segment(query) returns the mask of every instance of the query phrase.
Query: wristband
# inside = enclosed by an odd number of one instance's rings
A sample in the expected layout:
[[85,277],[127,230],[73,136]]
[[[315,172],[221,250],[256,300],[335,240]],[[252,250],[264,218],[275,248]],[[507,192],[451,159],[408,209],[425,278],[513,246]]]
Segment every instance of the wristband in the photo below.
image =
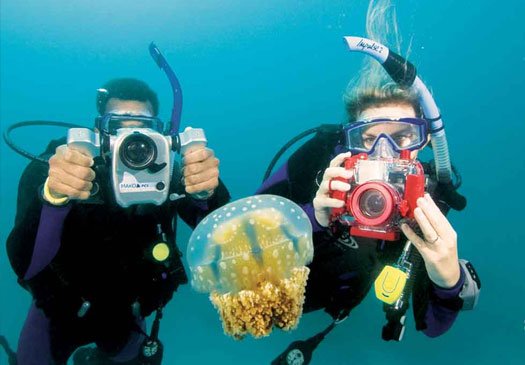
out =
[[53,205],[62,205],[66,204],[69,200],[70,199],[66,196],[61,198],[54,198],[49,189],[48,182],[49,178],[47,178],[44,185],[43,190],[43,197],[45,200]]

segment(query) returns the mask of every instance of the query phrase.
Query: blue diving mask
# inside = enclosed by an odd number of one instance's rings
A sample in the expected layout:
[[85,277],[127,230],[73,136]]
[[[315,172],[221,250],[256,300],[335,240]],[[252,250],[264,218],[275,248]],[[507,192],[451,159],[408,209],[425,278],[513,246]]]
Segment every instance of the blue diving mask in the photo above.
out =
[[427,121],[420,118],[379,118],[370,120],[362,120],[347,125],[343,128],[345,135],[347,147],[353,154],[360,153],[377,154],[384,155],[385,153],[391,155],[400,153],[403,150],[413,151],[422,148],[428,141]]
[[115,135],[118,129],[125,128],[147,128],[162,134],[164,133],[164,124],[159,118],[143,115],[121,114],[108,113],[97,118],[95,124],[97,129],[101,132],[105,134]]

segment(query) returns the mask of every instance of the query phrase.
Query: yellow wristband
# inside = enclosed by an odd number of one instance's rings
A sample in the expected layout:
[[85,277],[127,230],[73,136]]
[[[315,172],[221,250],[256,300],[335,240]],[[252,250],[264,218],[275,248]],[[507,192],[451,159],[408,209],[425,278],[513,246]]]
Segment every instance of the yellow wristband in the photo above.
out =
[[44,185],[43,190],[43,198],[48,202],[54,205],[62,205],[66,204],[69,200],[70,199],[66,196],[67,197],[57,198],[53,197],[53,196],[50,191],[48,185],[48,178],[47,178]]

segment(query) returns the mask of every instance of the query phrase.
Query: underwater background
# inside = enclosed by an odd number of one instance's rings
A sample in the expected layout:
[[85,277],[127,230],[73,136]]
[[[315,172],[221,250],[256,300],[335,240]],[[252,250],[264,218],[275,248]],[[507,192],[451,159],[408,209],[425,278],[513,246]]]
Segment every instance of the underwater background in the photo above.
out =
[[[256,190],[271,158],[284,143],[300,132],[323,123],[339,123],[345,118],[342,95],[349,80],[359,71],[364,55],[349,53],[341,38],[345,35],[363,35],[368,1],[277,0],[255,1],[231,0],[160,0],[156,1],[94,0],[0,0],[0,130],[21,120],[49,120],[66,121],[92,126],[95,115],[95,90],[110,78],[130,76],[145,80],[160,95],[162,119],[169,119],[172,95],[166,78],[150,58],[146,47],[154,40],[172,66],[181,83],[184,96],[182,126],[204,127],[210,144],[221,161],[221,176],[235,199],[251,195]],[[469,198],[466,210],[448,215],[458,235],[459,256],[471,260],[482,278],[482,291],[477,309],[460,314],[452,329],[435,340],[415,331],[412,313],[407,318],[407,330],[401,343],[381,341],[381,329],[385,319],[380,302],[371,294],[330,334],[315,352],[312,364],[523,364],[525,360],[525,226],[524,199],[525,163],[523,148],[525,129],[524,104],[525,91],[525,1],[438,1],[398,0],[395,5],[405,48],[413,35],[410,58],[430,88],[444,116],[452,159],[464,178],[461,192]],[[304,315],[297,330],[287,333],[276,330],[265,339],[236,341],[224,335],[216,312],[205,294],[197,294],[188,285],[181,287],[167,307],[161,327],[161,338],[165,346],[164,364],[268,364],[294,340],[308,338],[329,324],[330,318],[323,311]],[[15,348],[31,297],[18,285],[3,248],[0,255],[0,331]],[[3,245],[14,222],[18,180],[28,161],[1,142],[0,240]],[[65,135],[66,129],[36,127],[13,132],[14,141],[35,154],[43,150],[48,140]],[[178,246],[184,251],[191,231],[181,224],[178,233]],[[0,351],[0,364],[8,364],[4,353]]]

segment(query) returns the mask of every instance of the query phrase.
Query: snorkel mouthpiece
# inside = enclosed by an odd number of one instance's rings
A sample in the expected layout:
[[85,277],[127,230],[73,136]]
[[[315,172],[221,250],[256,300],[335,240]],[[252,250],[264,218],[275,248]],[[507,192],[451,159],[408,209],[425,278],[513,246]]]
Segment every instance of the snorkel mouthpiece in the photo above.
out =
[[152,41],[149,46],[149,51],[151,56],[159,68],[163,70],[168,78],[172,89],[173,95],[173,105],[170,123],[171,126],[169,132],[170,135],[175,135],[179,132],[181,116],[182,110],[183,98],[181,87],[179,81],[176,76],[174,72],[156,45]]
[[448,183],[452,180],[452,171],[444,127],[439,110],[429,90],[417,75],[416,68],[404,58],[397,54],[391,51],[385,46],[372,40],[360,37],[347,36],[343,38],[350,50],[367,54],[377,60],[396,83],[402,87],[411,89],[418,95],[418,99],[423,111],[425,118],[429,123],[432,138],[431,142],[433,148],[436,167],[437,178],[439,182]]

